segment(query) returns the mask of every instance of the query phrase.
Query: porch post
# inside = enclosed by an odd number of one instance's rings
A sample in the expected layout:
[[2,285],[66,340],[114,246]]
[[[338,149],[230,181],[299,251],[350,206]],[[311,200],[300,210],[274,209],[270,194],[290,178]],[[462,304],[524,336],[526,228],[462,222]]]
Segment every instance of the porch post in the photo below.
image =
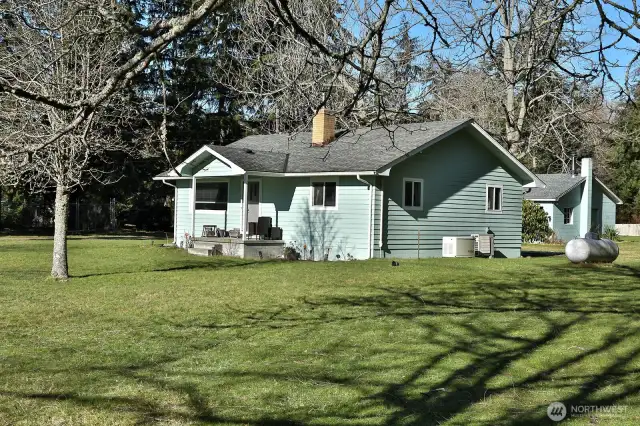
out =
[[248,230],[248,175],[246,172],[243,176],[243,189],[242,212],[242,236],[243,242],[247,238]]
[[196,179],[194,176],[192,179],[191,201],[190,205],[191,211],[191,221],[192,219],[191,228],[191,238],[195,238],[195,215],[196,193]]

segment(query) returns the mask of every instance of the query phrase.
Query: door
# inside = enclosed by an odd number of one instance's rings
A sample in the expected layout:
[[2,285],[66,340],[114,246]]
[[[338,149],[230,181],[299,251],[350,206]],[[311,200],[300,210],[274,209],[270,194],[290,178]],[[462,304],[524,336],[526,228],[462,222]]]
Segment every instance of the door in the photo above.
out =
[[248,215],[247,213],[248,222],[258,222],[260,201],[260,181],[249,181],[248,184]]

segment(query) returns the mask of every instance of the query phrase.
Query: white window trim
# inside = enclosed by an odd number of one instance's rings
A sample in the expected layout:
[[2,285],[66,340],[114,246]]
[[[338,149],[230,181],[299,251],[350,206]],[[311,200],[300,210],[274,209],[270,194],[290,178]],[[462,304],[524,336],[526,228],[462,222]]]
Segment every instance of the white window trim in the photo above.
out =
[[[566,225],[573,225],[574,223],[574,208],[572,207],[563,207],[563,224]],[[570,219],[569,223],[566,223],[565,220],[566,215],[565,212],[566,209],[571,209]]]
[[[336,177],[330,177],[325,178],[321,177],[311,177],[309,185],[309,203],[310,209],[315,210],[337,210],[339,205],[339,194],[340,190],[339,177],[335,176]],[[313,204],[313,195],[314,197],[313,188],[313,184],[319,182],[336,182],[336,201],[335,206],[318,206]]]
[[[202,213],[204,214],[223,215],[228,213],[230,201],[229,200],[230,183],[230,179],[201,178],[194,179],[195,185],[193,189],[193,209],[196,214]],[[209,183],[220,182],[227,183],[227,195],[228,193],[227,208],[224,210],[217,210],[195,209],[196,203],[200,203],[196,200],[197,188],[198,182],[205,183]]]
[[[424,180],[420,178],[405,177],[403,178],[402,195],[402,205],[405,210],[418,211],[422,211],[424,204],[424,195],[425,189],[424,184]],[[405,203],[406,199],[406,182],[420,182],[421,186],[420,201],[420,207],[411,206],[407,206]]]
[[[504,205],[503,206],[504,200],[504,189],[502,184],[486,184],[485,195],[485,212],[491,214],[502,214]],[[490,210],[488,204],[488,198],[489,188],[501,188],[500,195],[500,210]],[[495,197],[495,191],[494,194]]]

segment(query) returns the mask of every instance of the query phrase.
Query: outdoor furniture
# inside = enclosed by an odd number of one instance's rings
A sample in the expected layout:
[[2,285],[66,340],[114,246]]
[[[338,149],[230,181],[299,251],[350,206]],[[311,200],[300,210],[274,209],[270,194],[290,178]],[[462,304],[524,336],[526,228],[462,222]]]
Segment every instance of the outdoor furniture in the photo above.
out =
[[268,235],[269,228],[271,228],[272,221],[272,217],[260,217],[258,218],[257,227],[257,234],[259,238],[264,238],[264,239],[268,238],[269,234]]
[[282,238],[282,228],[276,227],[270,227],[268,231],[268,238],[272,240],[281,240]]
[[215,237],[216,233],[217,225],[203,225],[202,233],[201,237]]
[[248,222],[248,235],[249,237],[258,235],[257,234],[257,227],[258,223],[256,222]]
[[241,233],[239,228],[234,228],[229,231],[229,237],[232,238],[239,238],[241,237]]

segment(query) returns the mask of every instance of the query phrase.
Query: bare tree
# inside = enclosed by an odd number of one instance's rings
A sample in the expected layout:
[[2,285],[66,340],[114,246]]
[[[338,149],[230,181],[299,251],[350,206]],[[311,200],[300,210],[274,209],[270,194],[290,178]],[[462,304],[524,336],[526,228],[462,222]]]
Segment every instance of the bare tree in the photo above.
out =
[[[640,44],[638,5],[623,5],[612,0],[534,0],[481,2],[405,0],[247,0],[242,29],[246,43],[234,53],[247,74],[227,81],[231,87],[243,87],[241,95],[254,99],[253,108],[270,110],[278,120],[288,116],[290,123],[308,121],[313,111],[327,104],[341,114],[346,125],[396,122],[415,110],[432,90],[422,73],[413,74],[410,82],[400,76],[407,63],[427,62],[438,48],[449,47],[463,54],[462,62],[477,66],[481,60],[490,64],[491,77],[501,82],[505,139],[515,153],[526,155],[523,139],[535,107],[556,94],[537,89],[558,70],[575,78],[615,81],[610,71],[616,63],[606,52]],[[79,185],[92,164],[91,157],[109,149],[105,140],[118,141],[118,111],[130,104],[122,93],[136,75],[144,71],[163,49],[224,7],[238,4],[230,0],[196,0],[186,14],[156,20],[137,14],[135,3],[106,0],[5,0],[0,3],[0,112],[2,145],[0,156],[13,177],[29,171],[34,182],[59,187],[53,276],[67,277],[64,214],[69,188]],[[405,23],[429,29],[407,57],[407,29]],[[590,34],[579,21],[590,13],[600,25]],[[632,49],[630,64],[638,62],[640,49]],[[559,98],[568,112],[576,107]]]
[[[427,64],[433,42],[438,36],[437,22],[423,1],[375,1],[299,0],[287,2],[275,0],[247,0],[242,7],[237,49],[231,55],[234,66],[228,66],[229,74],[220,76],[220,81],[255,107],[249,113],[267,121],[269,131],[296,131],[306,127],[316,111],[324,105],[337,113],[345,128],[406,120],[425,95],[426,85],[417,69]],[[409,34],[416,25],[431,27],[431,32],[420,39]]]
[[456,45],[466,47],[460,53],[454,52],[455,61],[460,68],[467,64],[478,65],[486,72],[490,80],[500,82],[501,102],[504,141],[512,152],[520,156],[524,150],[522,146],[529,115],[536,105],[544,102],[555,94],[537,90],[556,68],[555,63],[578,60],[579,46],[569,38],[578,34],[569,34],[571,26],[570,15],[565,9],[563,0],[544,1],[538,0],[513,1],[509,0],[498,0],[482,3],[470,9],[466,1],[451,0],[441,5],[441,10],[449,19],[448,31],[457,41]]
[[[226,0],[203,0],[187,14],[168,19],[150,22],[147,26],[139,26],[131,22],[132,11],[126,4],[109,0],[69,0],[59,1],[29,0],[6,0],[1,5],[0,14],[3,24],[3,40],[5,51],[0,71],[0,93],[6,93],[15,97],[51,106],[57,109],[71,112],[73,119],[41,143],[38,148],[42,148],[76,129],[89,119],[94,111],[129,84],[134,77],[148,66],[158,52],[164,49],[173,41],[201,22],[204,17],[222,7]],[[43,37],[53,41],[57,41],[57,32],[62,31],[74,22],[76,17],[87,13],[100,17],[99,28],[87,27],[80,29],[82,35],[90,36],[94,33],[120,32],[124,30],[139,36],[121,52],[122,62],[108,73],[103,81],[81,96],[61,97],[49,93],[30,80],[26,80],[14,72],[14,67],[19,66],[21,59],[16,50],[18,45],[27,48],[24,41],[32,37]],[[38,20],[46,18],[46,14],[54,15],[59,17],[52,26]],[[41,70],[45,74],[48,69],[55,66],[55,62],[44,66]],[[78,33],[78,41],[83,37]],[[45,43],[38,44],[44,48]]]
[[119,176],[110,174],[109,157],[116,152],[131,154],[140,152],[139,148],[126,133],[129,119],[133,117],[134,104],[123,89],[153,60],[156,54],[222,5],[224,1],[204,0],[185,15],[151,22],[142,27],[131,21],[132,11],[122,3],[105,0],[8,0],[0,3],[0,114],[3,124],[0,128],[0,161],[3,184],[28,183],[33,190],[45,190],[52,187],[56,189],[55,224],[52,276],[56,278],[68,278],[67,249],[66,245],[68,206],[71,191],[93,178],[105,183]]
[[[130,99],[121,93],[110,97],[99,105],[88,110],[83,120],[77,121],[78,113],[72,109],[60,108],[48,102],[35,102],[28,98],[0,94],[0,108],[3,124],[0,128],[0,183],[27,185],[33,191],[43,191],[55,187],[55,233],[51,275],[56,278],[68,278],[68,270],[66,240],[70,192],[93,179],[106,183],[112,179],[110,157],[117,152],[132,155],[140,150],[126,133],[133,109]],[[3,79],[19,84],[31,93],[44,93],[47,99],[66,104],[81,103],[103,88],[115,70],[120,67],[130,42],[125,32],[104,24],[105,18],[94,10],[70,10],[65,0],[48,1],[40,9],[22,10],[20,15],[5,16],[1,26],[7,46],[0,51],[0,74]]]
[[[460,0],[438,2],[438,15],[452,49],[442,54],[452,64],[435,79],[434,95],[427,104],[432,109],[442,112],[441,117],[475,117],[484,125],[518,157],[529,162],[534,167],[549,167],[566,171],[572,155],[579,153],[591,155],[610,130],[611,112],[608,107],[612,86],[624,94],[626,83],[612,77],[612,67],[621,65],[618,52],[633,42],[638,33],[638,10],[635,4],[628,7],[606,0],[543,1],[537,0],[495,0],[473,4]],[[637,61],[637,55],[629,55],[627,65]]]

